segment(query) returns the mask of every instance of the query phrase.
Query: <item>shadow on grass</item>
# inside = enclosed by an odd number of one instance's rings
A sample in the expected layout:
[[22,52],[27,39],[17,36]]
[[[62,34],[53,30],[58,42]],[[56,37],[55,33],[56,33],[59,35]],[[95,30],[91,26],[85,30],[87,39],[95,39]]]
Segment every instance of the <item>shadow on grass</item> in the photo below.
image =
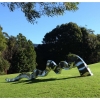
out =
[[24,83],[28,84],[32,84],[40,82],[45,82],[58,80],[62,80],[75,78],[83,78],[80,76],[75,76],[73,77],[61,78],[58,79],[56,78],[43,79],[39,79],[27,80],[22,80],[14,82],[12,82],[13,84]]

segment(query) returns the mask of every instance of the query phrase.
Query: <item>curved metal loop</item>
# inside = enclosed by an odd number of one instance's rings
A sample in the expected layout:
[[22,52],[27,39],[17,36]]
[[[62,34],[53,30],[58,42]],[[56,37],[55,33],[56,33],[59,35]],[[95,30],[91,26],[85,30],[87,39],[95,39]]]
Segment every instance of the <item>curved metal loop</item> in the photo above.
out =
[[26,79],[30,80],[34,79],[38,77],[42,77],[47,76],[50,71],[52,70],[57,74],[61,74],[62,69],[69,70],[72,68],[77,67],[81,76],[91,76],[94,74],[92,73],[91,72],[87,65],[82,58],[77,55],[74,55],[74,57],[70,58],[70,60],[68,64],[66,61],[60,61],[58,65],[53,61],[51,60],[47,60],[46,69],[44,71],[37,69],[33,70],[33,73],[29,74],[31,73],[22,73],[17,76],[18,77],[13,78],[9,79],[11,78],[6,78],[7,83],[8,82],[11,82],[18,81],[23,78],[28,78]]

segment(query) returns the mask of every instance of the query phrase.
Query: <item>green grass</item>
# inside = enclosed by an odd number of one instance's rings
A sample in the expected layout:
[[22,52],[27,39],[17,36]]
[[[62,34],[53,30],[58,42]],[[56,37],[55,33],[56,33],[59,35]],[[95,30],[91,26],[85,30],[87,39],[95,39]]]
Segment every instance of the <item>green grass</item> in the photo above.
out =
[[0,77],[0,98],[100,98],[100,63],[96,63],[96,64],[89,65],[89,67],[94,75],[93,76],[83,77],[79,77],[79,73],[77,69],[78,68],[74,68],[70,70],[62,70],[62,73],[58,75],[56,74],[52,71],[47,75],[49,76],[43,77],[39,77],[35,80],[31,81],[25,81],[28,79],[23,79],[17,82],[8,82],[8,84],[5,80],[5,78],[12,78],[17,76],[19,74],[2,75]]

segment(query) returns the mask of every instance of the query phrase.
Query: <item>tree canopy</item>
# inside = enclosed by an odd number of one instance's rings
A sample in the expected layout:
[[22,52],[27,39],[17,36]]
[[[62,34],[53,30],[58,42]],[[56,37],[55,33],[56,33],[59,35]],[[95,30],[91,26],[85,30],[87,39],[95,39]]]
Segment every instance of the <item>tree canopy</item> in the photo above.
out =
[[[3,32],[3,34],[6,40],[6,44],[7,46],[5,50],[4,51],[3,56],[0,57],[0,65],[2,65],[2,67],[0,69],[1,73],[4,69],[5,71],[6,69],[8,74],[15,73],[24,72],[33,71],[33,69],[35,69],[37,64],[36,61],[36,53],[34,49],[34,45],[33,45],[32,41],[25,39],[27,38],[20,33],[15,37],[13,36],[9,36],[7,33]],[[4,61],[5,58],[8,61]],[[9,65],[9,69],[6,68],[8,68],[7,65]]]
[[23,13],[24,13],[26,18],[29,22],[34,24],[35,23],[37,18],[39,18],[44,15],[49,16],[47,17],[51,16],[51,17],[59,15],[63,15],[65,12],[66,11],[76,11],[78,8],[78,4],[80,3],[76,2],[4,2],[0,3],[4,6],[7,6],[10,10],[11,11],[13,12],[15,9],[20,8]]
[[37,60],[38,66],[36,66],[40,69],[45,69],[45,64],[48,59],[55,61],[57,63],[59,63],[61,61],[66,60],[67,62],[68,56],[69,53],[76,54],[82,57],[87,64],[90,64],[95,63],[99,61],[100,61],[100,35],[95,35],[93,31],[90,29],[85,28],[87,27],[81,27],[76,24],[77,23],[70,22],[65,24],[59,25],[55,28],[50,31],[51,32],[46,33],[44,37],[42,42],[43,44],[38,46],[37,48],[36,46]]
[[9,67],[10,66],[9,62],[5,59],[4,59],[3,55],[4,57],[4,52],[7,47],[7,46],[6,42],[7,43],[6,39],[3,35],[3,31],[2,33],[3,28],[0,26],[0,75],[3,71],[4,74],[5,72]]

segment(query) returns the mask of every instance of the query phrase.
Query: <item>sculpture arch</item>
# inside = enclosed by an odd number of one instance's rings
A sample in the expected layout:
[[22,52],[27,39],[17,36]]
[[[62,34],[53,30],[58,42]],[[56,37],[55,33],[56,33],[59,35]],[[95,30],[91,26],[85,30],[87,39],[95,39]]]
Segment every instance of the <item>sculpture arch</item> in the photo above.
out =
[[77,55],[71,55],[70,57],[69,55],[68,63],[65,61],[60,61],[58,65],[53,61],[52,60],[48,60],[46,65],[46,69],[42,71],[42,70],[37,69],[33,70],[33,73],[29,74],[31,73],[22,73],[17,76],[18,77],[13,78],[9,79],[11,78],[6,78],[7,83],[8,82],[12,82],[17,81],[23,78],[28,78],[26,79],[30,80],[34,79],[38,77],[42,77],[47,76],[50,71],[52,70],[57,74],[61,74],[61,71],[62,69],[69,70],[72,68],[78,67],[77,68],[80,74],[80,76],[92,76],[93,74],[86,63],[85,62],[82,58]]

